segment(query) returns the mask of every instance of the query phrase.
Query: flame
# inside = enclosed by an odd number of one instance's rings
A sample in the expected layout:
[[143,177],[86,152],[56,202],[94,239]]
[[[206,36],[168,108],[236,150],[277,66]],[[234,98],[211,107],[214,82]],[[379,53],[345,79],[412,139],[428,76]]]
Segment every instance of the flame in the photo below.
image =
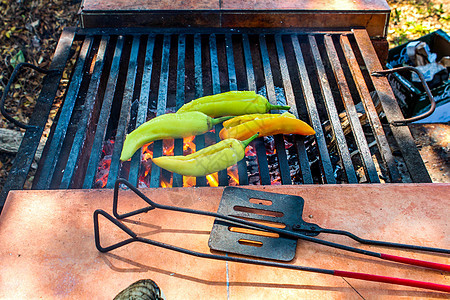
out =
[[235,165],[229,168],[228,167],[227,173],[230,177],[231,179],[230,181],[230,185],[239,185],[239,179],[237,165]]
[[166,156],[174,155],[174,140],[170,139],[171,140],[163,140],[163,154]]
[[219,185],[218,182],[218,173],[212,173],[214,174],[210,174],[206,176],[207,181],[209,185],[209,186],[213,187],[217,187]]
[[183,187],[192,187],[196,185],[196,177],[188,177],[184,176],[183,179]]
[[173,178],[169,178],[171,179],[168,181],[164,178],[162,178],[161,181],[161,187],[164,188],[171,188],[173,184]]
[[186,155],[192,153],[196,151],[196,146],[194,142],[195,136],[191,136],[183,139],[183,154]]
[[[95,183],[96,187],[105,187],[107,183],[109,170],[111,163],[111,157],[114,147],[114,140],[108,140],[103,147],[103,153],[104,155],[100,163],[97,171]],[[142,149],[141,172],[139,178],[138,187],[144,187],[149,186],[150,175],[152,166],[153,150],[153,143],[150,143],[143,146]],[[183,155],[187,155],[196,152],[196,146],[194,142],[195,136],[191,136],[183,139]],[[239,185],[239,177],[237,165],[228,168],[227,172],[229,180],[228,184],[232,186]],[[163,155],[167,156],[174,155],[174,139],[163,140]],[[164,176],[161,176],[161,187],[165,188],[169,188],[173,187],[173,178],[167,171]],[[213,187],[219,186],[218,177],[218,173],[214,173],[206,176],[208,186]],[[274,155],[276,152],[273,139],[267,139],[265,142],[267,155]],[[196,186],[196,177],[183,176],[183,187],[191,187]],[[281,185],[281,179],[279,174],[271,174],[272,179],[271,182],[272,185]],[[246,149],[245,154],[247,156],[256,156],[256,150],[253,145],[249,145]],[[290,148],[293,144],[285,141],[285,147]]]
[[[153,143],[149,143],[142,147],[142,165],[144,168],[143,174],[140,178],[140,181],[145,182],[146,177],[148,176],[151,170],[151,161],[153,157]],[[183,139],[183,151],[184,155],[186,155],[195,152],[196,147],[193,141],[194,141],[195,136],[191,136]],[[174,155],[174,141],[172,138],[167,140],[163,140],[163,155],[167,156]],[[191,187],[196,185],[196,177],[183,177],[183,187]],[[170,178],[170,180],[163,178],[161,178],[161,187],[165,188],[169,188],[173,186],[173,178]]]
[[152,143],[151,143],[144,145],[142,148],[142,160],[143,160],[147,161],[152,159],[153,157],[153,150],[151,149]]

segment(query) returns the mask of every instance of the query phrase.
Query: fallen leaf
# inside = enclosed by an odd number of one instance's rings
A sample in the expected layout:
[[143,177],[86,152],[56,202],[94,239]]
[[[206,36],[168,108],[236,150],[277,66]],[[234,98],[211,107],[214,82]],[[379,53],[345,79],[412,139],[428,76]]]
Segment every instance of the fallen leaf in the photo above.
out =
[[25,62],[25,58],[23,53],[22,50],[20,50],[10,59],[10,63],[13,68],[14,68],[20,63],[21,63]]

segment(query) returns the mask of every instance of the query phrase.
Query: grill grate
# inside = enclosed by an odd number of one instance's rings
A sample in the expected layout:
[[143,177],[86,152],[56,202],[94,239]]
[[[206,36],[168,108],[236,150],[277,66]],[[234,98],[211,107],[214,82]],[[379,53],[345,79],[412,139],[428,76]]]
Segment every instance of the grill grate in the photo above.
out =
[[[384,126],[379,118],[380,113],[390,122],[402,117],[386,79],[370,77],[370,72],[382,69],[365,30],[330,32],[310,32],[278,30],[204,29],[117,29],[111,30],[77,29],[62,34],[81,44],[64,101],[45,148],[33,185],[37,189],[62,188],[93,188],[106,141],[114,141],[108,180],[106,186],[112,188],[116,179],[122,175],[136,186],[143,167],[140,153],[134,155],[130,163],[121,164],[119,158],[125,134],[152,117],[173,111],[194,98],[232,90],[247,90],[264,91],[272,105],[282,100],[292,107],[291,113],[311,124],[316,132],[315,137],[287,136],[278,135],[273,138],[276,155],[267,154],[267,139],[259,138],[253,143],[258,164],[258,184],[269,185],[273,180],[271,170],[276,166],[280,184],[380,182],[380,178],[387,182],[430,182],[429,177],[407,127]],[[3,192],[22,187],[29,169],[21,160],[28,160],[29,153],[18,155],[19,165],[12,168],[17,176],[14,182],[7,183]],[[214,133],[197,136],[195,142],[197,150],[208,145],[212,139],[219,140],[218,133],[222,125],[217,125]],[[248,164],[252,157],[237,164],[239,185],[249,184]],[[148,186],[161,187],[161,170],[153,164]],[[55,55],[64,56],[66,61],[72,44],[66,42]],[[163,155],[163,140],[153,143],[153,156]],[[218,173],[218,185],[229,185],[229,179],[226,170]],[[183,154],[183,140],[174,140],[174,155]],[[173,173],[173,186],[183,186],[183,177]],[[398,172],[399,161],[407,166],[407,172]],[[196,180],[198,186],[207,185],[204,177]],[[39,136],[27,141],[37,144]],[[293,157],[297,170],[292,171]],[[381,105],[375,105],[373,99],[377,99]],[[391,150],[399,148],[395,156]],[[286,150],[289,143],[294,145]]]

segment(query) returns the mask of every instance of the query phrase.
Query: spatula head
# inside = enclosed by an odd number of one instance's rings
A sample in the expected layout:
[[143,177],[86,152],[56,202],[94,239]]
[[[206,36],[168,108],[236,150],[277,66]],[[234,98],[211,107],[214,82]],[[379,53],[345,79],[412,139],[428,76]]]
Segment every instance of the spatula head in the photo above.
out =
[[[303,222],[302,215],[304,205],[304,201],[302,197],[289,195],[265,192],[256,190],[233,187],[225,187],[218,210],[219,214],[235,217],[269,226],[288,230],[292,230],[295,225]],[[284,261],[291,261],[295,256],[297,243],[297,239],[282,237],[275,233],[258,230],[248,229],[216,218],[209,239],[209,247],[214,250],[269,259]]]

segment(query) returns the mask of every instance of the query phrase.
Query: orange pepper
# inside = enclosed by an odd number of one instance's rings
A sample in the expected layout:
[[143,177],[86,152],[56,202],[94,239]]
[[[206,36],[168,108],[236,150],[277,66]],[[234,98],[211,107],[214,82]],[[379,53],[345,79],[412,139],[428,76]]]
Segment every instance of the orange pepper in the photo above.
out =
[[221,139],[234,138],[240,140],[244,140],[252,136],[257,133],[261,136],[266,136],[280,134],[288,134],[311,135],[315,134],[313,128],[306,123],[298,119],[293,115],[287,112],[282,114],[258,114],[246,115],[233,118],[224,122],[224,128],[220,131],[219,135]]

